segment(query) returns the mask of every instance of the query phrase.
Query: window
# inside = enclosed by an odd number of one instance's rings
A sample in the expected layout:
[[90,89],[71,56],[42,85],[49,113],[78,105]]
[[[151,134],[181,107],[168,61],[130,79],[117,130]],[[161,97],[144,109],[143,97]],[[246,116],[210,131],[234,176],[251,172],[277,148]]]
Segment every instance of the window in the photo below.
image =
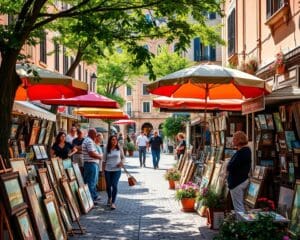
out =
[[143,102],[143,112],[145,113],[149,113],[150,111],[150,102]]
[[67,48],[63,47],[63,71],[64,75],[68,70],[69,66],[68,56],[66,55],[67,53],[66,54],[66,49]]
[[200,38],[198,37],[194,39],[194,61],[201,61],[201,53],[200,49],[202,48],[200,40]]
[[46,41],[46,32],[44,32],[40,39],[40,61],[44,63],[47,63],[47,56]]
[[54,63],[55,67],[55,70],[59,71],[60,67],[60,63],[59,58],[60,57],[59,54],[60,49],[59,44],[55,43],[54,46],[54,53],[55,51],[54,55],[55,54],[54,58],[55,60],[55,65]]
[[132,94],[132,88],[129,86],[127,86],[126,89],[126,96],[131,96]]
[[284,0],[267,0],[267,18],[271,17],[274,13],[284,5]]
[[216,19],[216,13],[212,12],[210,13],[208,13],[208,18],[209,20]]
[[236,32],[235,27],[235,9],[233,9],[229,16],[227,21],[228,31],[228,56],[230,56],[234,54],[235,52],[235,36]]
[[143,89],[142,94],[145,95],[149,95],[149,92],[147,90],[147,85],[145,84],[143,84]]
[[127,102],[126,105],[126,112],[131,118],[132,116],[132,103],[131,102]]
[[78,67],[78,80],[82,80],[82,75],[81,77],[82,73],[82,68],[80,64]]
[[199,37],[194,39],[194,61],[215,61],[216,59],[216,51],[215,47],[211,46],[204,46],[201,42],[200,38]]

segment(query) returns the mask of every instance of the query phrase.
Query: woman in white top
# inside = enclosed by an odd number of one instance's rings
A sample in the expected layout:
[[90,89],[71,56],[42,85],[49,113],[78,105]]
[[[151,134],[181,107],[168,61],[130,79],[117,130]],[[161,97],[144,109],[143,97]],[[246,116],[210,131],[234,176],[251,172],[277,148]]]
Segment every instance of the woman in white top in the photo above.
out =
[[105,169],[106,189],[108,197],[107,205],[113,210],[116,209],[115,201],[116,201],[118,183],[121,175],[121,169],[123,165],[125,159],[123,150],[119,148],[118,143],[117,137],[115,136],[110,136],[108,140],[106,151],[104,157]]

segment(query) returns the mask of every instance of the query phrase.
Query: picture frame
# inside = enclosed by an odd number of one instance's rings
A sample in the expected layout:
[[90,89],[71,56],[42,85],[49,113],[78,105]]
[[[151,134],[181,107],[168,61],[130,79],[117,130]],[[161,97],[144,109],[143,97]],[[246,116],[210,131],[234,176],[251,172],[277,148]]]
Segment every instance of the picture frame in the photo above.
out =
[[33,122],[32,128],[33,126],[33,128],[36,127],[40,127],[40,120],[38,119],[34,119]]
[[22,154],[26,153],[26,149],[25,142],[24,140],[19,140],[19,144],[21,152],[21,154]]
[[261,171],[261,166],[257,165],[256,164],[255,168],[252,173],[252,177],[258,179],[259,179],[260,169]]
[[46,132],[46,128],[41,128],[41,130],[39,134],[38,143],[39,144],[43,144]]
[[47,168],[41,168],[39,169],[38,170],[38,175],[39,181],[41,185],[42,192],[45,194],[52,191],[52,188],[50,184]]
[[289,219],[291,218],[292,204],[293,206],[294,193],[295,193],[294,189],[291,189],[284,186],[280,186],[279,193],[278,206],[278,210],[281,215]]
[[78,191],[79,187],[77,182],[75,178],[74,180],[70,181],[69,180],[69,185],[71,190],[76,204],[78,209],[80,209],[80,206],[78,200]]
[[277,133],[278,132],[283,132],[283,128],[279,112],[274,112],[276,113],[273,113],[274,120]]
[[56,186],[57,184],[54,174],[52,166],[51,161],[45,161],[45,166],[47,169],[49,176],[49,178],[53,186]]
[[288,151],[292,151],[292,142],[295,141],[296,141],[295,132],[293,131],[285,131],[285,137],[286,143],[288,150]]
[[76,181],[76,177],[73,167],[69,167],[71,168],[67,168],[66,170],[69,180],[71,181],[75,179]]
[[70,221],[70,216],[68,214],[65,206],[60,206],[59,208],[62,220],[66,230],[69,234],[70,231],[71,233],[73,228],[72,226],[71,219]]
[[83,179],[78,163],[72,163],[74,171],[79,187],[80,187],[84,186],[84,182]]
[[286,122],[286,110],[284,105],[280,106],[279,105],[279,110],[281,122]]
[[67,175],[63,165],[63,160],[59,158],[58,157],[58,161],[57,159],[58,163],[62,177],[67,177]]
[[51,161],[54,173],[56,180],[57,181],[58,181],[62,178],[62,174],[61,173],[58,161],[58,158],[51,158]]
[[291,232],[295,235],[299,236],[300,232],[300,223],[299,219],[300,213],[300,180],[296,180],[295,185],[295,192],[293,200],[291,216],[289,228]]
[[227,166],[230,160],[230,158],[226,158],[222,163],[222,165],[220,169],[218,178],[217,179],[215,190],[216,194],[217,194],[221,195],[224,189],[225,185],[226,178],[227,172]]
[[44,145],[39,145],[39,149],[42,156],[42,159],[48,159],[48,154],[47,153]]
[[18,158],[19,156],[19,148],[16,140],[11,141],[12,144],[11,147],[13,151],[13,156],[14,158]]
[[211,188],[215,190],[216,188],[217,182],[220,172],[222,165],[221,163],[216,163],[214,169],[212,177],[210,184]]
[[271,132],[263,132],[261,138],[261,144],[265,146],[273,145],[273,133]]
[[257,199],[259,195],[261,186],[261,181],[257,179],[251,178],[250,177],[250,182],[247,190],[245,198],[245,202],[252,207],[255,207],[256,205]]
[[19,129],[19,124],[12,124],[11,126],[10,139],[16,139],[17,137],[18,127]]
[[235,123],[231,122],[230,125],[230,135],[232,136],[235,132]]
[[84,214],[88,213],[91,208],[89,202],[89,201],[86,194],[84,187],[79,187],[78,192],[78,196],[81,208]]
[[94,206],[94,202],[91,195],[90,191],[87,184],[84,184],[83,189],[84,187],[85,193],[86,193],[90,208],[93,208]]
[[225,144],[225,131],[221,131],[220,134],[220,143],[223,147]]
[[23,211],[16,213],[15,217],[16,219],[16,223],[20,237],[19,239],[37,239],[32,224],[31,219],[27,210],[28,209],[24,209]]
[[260,171],[258,177],[259,180],[263,180],[265,178],[268,168],[269,167],[264,166],[260,166]]
[[258,114],[257,117],[258,117],[261,129],[268,129],[267,122],[264,114]]
[[33,224],[35,229],[36,229],[35,233],[38,235],[39,239],[48,240],[49,238],[49,236],[47,230],[45,218],[43,214],[43,212],[37,196],[35,191],[35,187],[34,184],[31,184],[27,186],[26,185],[25,190],[27,197],[30,210],[31,209]]
[[38,127],[33,127],[31,131],[31,137],[30,135],[29,145],[33,145],[36,144],[37,140],[38,132],[39,134],[40,128]]
[[53,126],[53,122],[52,121],[48,121],[48,122],[46,130],[46,134],[44,140],[44,142],[43,143],[47,145],[49,145],[49,142]]
[[274,130],[274,125],[273,118],[272,114],[265,114],[266,121],[267,125],[267,128],[271,130]]
[[28,181],[31,182],[35,182],[37,176],[37,172],[35,166],[36,165],[30,164],[32,165],[27,165],[26,167],[28,174]]
[[21,180],[21,185],[22,187],[26,186],[26,184],[28,180],[28,174],[27,169],[25,163],[25,159],[23,158],[10,158],[9,160],[12,168],[14,172],[19,172],[20,182]]
[[280,172],[285,173],[289,172],[288,171],[288,165],[286,157],[286,154],[282,153],[279,154],[280,171]]
[[72,160],[69,158],[65,159],[63,161],[63,167],[64,169],[71,168],[72,168]]
[[33,145],[32,148],[35,155],[35,158],[38,160],[42,160],[43,158],[41,151],[40,153],[39,145]]
[[55,200],[51,197],[44,199],[44,203],[46,210],[47,215],[49,223],[50,223],[50,228],[53,236],[55,240],[66,240],[67,238],[67,237],[64,233],[62,220],[59,214],[57,204],[56,206]]
[[27,204],[26,204],[22,189],[22,184],[18,172],[10,172],[6,173],[0,174],[0,185],[4,202],[5,207],[7,210],[9,215],[11,216],[20,211],[26,208],[27,208]]
[[259,131],[261,128],[260,123],[258,117],[253,118],[255,119],[256,126]]
[[44,119],[42,121],[41,128],[46,128],[47,126],[48,120]]

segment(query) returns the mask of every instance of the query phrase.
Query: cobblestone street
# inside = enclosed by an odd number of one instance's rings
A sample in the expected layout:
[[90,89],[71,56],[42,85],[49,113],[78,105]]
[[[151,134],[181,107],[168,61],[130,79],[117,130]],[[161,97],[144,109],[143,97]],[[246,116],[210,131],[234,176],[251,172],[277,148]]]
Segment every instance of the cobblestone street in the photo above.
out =
[[100,204],[95,207],[90,213],[81,217],[80,222],[87,229],[87,233],[83,235],[77,235],[69,239],[130,239],[134,240],[167,239],[205,239],[212,239],[216,232],[207,228],[206,223],[206,218],[201,217],[195,213],[184,213],[180,211],[180,205],[174,198],[174,190],[168,190],[168,183],[163,177],[165,170],[171,167],[175,163],[173,155],[162,154],[160,164],[160,169],[156,170],[152,169],[152,163],[151,154],[147,154],[146,168],[139,168],[139,161],[137,156],[131,158],[127,157],[126,164],[127,168],[134,176],[138,181],[138,185],[131,187],[128,186],[126,174],[123,172],[119,185],[119,191],[116,204],[118,209],[112,211],[105,205],[107,200],[105,192],[101,192],[102,199]]

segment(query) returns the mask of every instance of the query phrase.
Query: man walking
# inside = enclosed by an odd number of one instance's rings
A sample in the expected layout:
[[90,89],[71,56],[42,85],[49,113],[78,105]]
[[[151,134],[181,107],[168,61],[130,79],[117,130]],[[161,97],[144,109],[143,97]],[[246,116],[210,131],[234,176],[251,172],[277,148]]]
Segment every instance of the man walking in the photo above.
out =
[[137,137],[136,144],[138,146],[139,154],[140,167],[146,167],[146,148],[148,144],[148,139],[145,135],[143,131],[141,131],[140,135]]
[[96,190],[96,184],[98,183],[99,171],[99,160],[102,160],[103,154],[98,152],[96,148],[95,140],[96,136],[97,133],[95,129],[89,129],[88,133],[88,137],[86,137],[82,144],[82,151],[84,163],[84,182],[87,183],[93,199],[95,204],[97,204],[97,201],[100,200],[100,196],[98,194]]
[[162,148],[163,150],[163,143],[162,138],[158,135],[158,131],[156,129],[154,132],[154,135],[151,137],[149,142],[151,149],[153,165],[154,170],[159,168],[160,152]]

